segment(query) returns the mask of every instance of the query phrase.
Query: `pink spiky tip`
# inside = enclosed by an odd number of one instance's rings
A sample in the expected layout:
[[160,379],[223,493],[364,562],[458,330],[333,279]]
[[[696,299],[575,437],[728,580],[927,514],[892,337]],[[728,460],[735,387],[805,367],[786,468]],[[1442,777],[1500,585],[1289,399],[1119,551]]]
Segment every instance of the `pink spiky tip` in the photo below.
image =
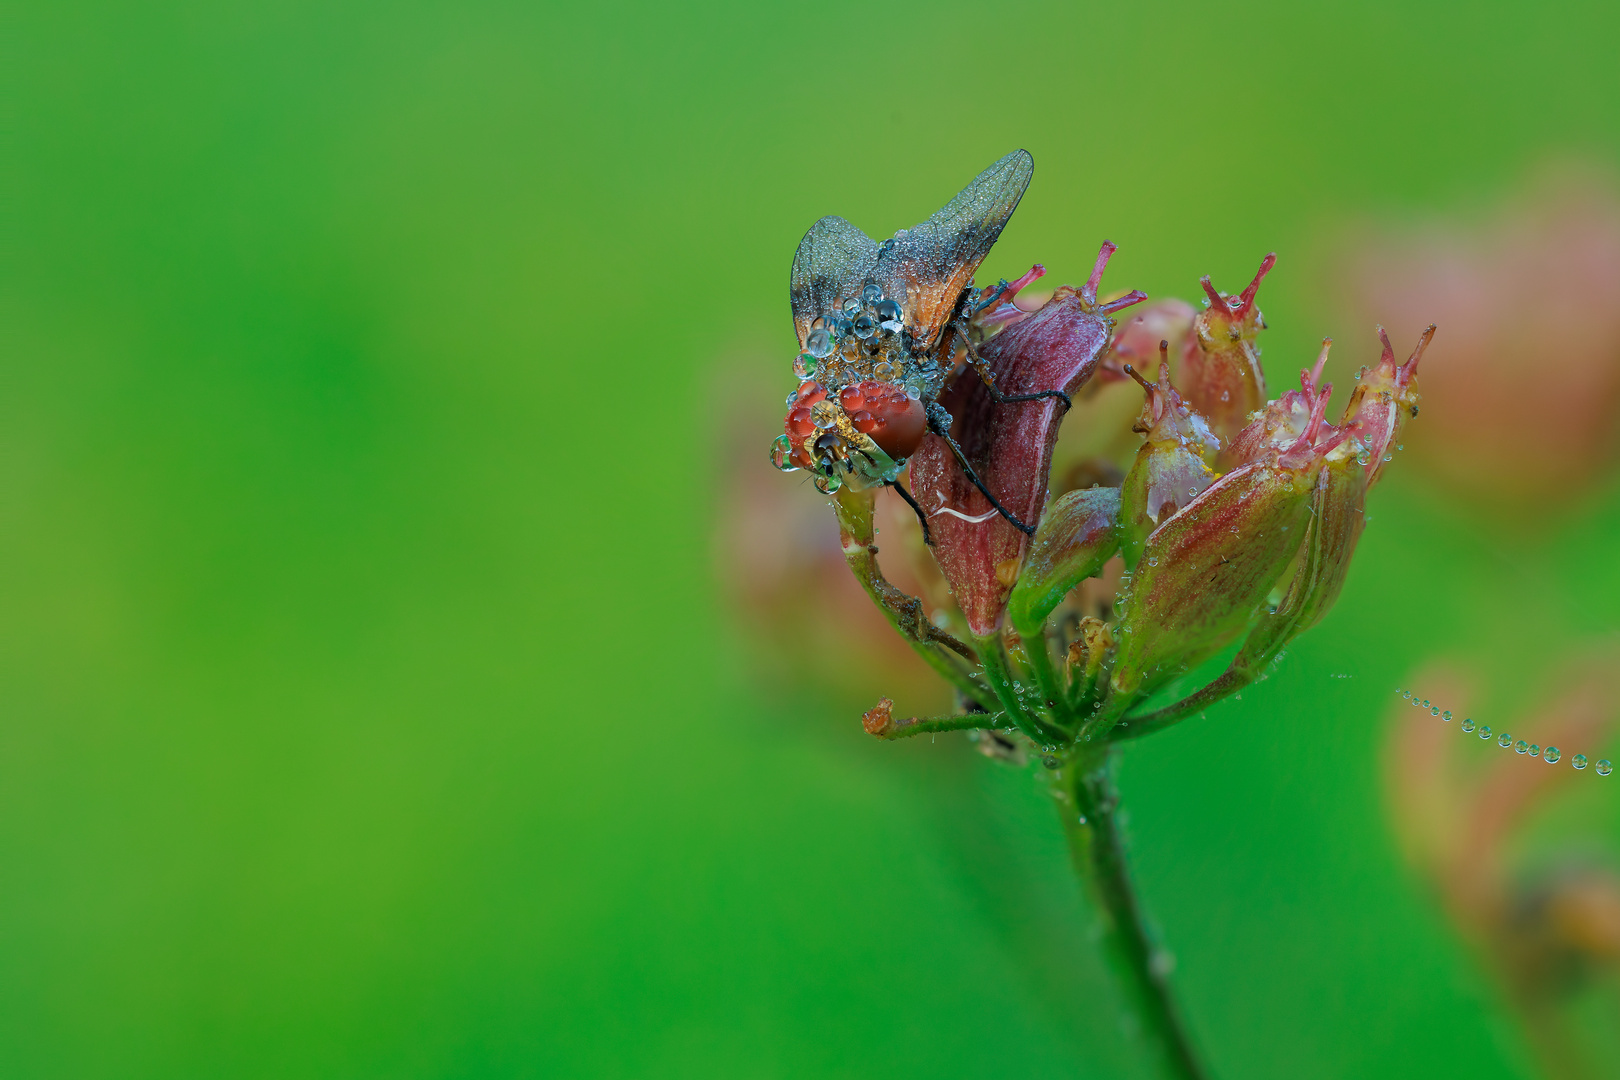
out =
[[1080,290],[1081,297],[1089,305],[1095,305],[1102,276],[1109,260],[1117,250],[1117,246],[1110,241],[1104,240],[1101,246],[1091,274]]
[[1276,263],[1276,252],[1271,252],[1264,257],[1254,278],[1235,299],[1224,295],[1214,288],[1208,274],[1199,280],[1201,285],[1210,299],[1212,306],[1222,307],[1234,321],[1243,320],[1252,308],[1260,284]]

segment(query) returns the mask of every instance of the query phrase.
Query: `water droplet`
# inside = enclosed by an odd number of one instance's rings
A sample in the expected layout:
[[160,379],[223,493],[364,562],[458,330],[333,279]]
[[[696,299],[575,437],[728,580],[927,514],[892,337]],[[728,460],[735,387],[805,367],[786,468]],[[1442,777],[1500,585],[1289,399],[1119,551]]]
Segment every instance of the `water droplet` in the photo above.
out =
[[1546,747],[1542,756],[1545,761],[1549,763],[1555,763],[1560,760],[1561,752],[1559,748],[1555,746]]
[[1392,454],[1386,453],[1382,459],[1384,462],[1388,462],[1392,460]]
[[1540,745],[1531,743],[1527,751],[1528,756],[1535,758],[1539,757],[1542,749]]
[[1156,567],[1159,562],[1157,556],[1148,558],[1148,563],[1150,567]]
[[1481,725],[1478,730],[1478,737],[1484,740],[1489,740],[1492,735],[1492,730],[1489,725]]
[[861,298],[864,304],[869,305],[874,305],[885,298],[882,288],[875,284],[868,284],[863,288]]
[[1422,708],[1426,704],[1414,696],[1410,698],[1410,703],[1415,707]]
[[1447,710],[1441,714],[1444,722],[1449,722],[1453,719],[1453,715],[1451,711]]
[[1370,457],[1365,451],[1357,455],[1356,460],[1357,464],[1365,466],[1369,463]]
[[799,471],[797,467],[788,460],[788,456],[793,450],[792,444],[787,435],[778,436],[772,443],[769,456],[772,465],[779,470],[785,472]]
[[1596,771],[1598,775],[1606,777],[1611,774],[1613,770],[1613,766],[1610,760],[1606,759],[1599,759],[1596,764]]
[[793,370],[796,376],[802,379],[812,376],[818,367],[818,359],[807,353],[801,353],[796,358],[793,364]]
[[1397,444],[1396,449],[1399,450],[1404,450],[1404,444]]
[[1472,732],[1475,728],[1475,722],[1470,718],[1465,718],[1461,723],[1461,729],[1466,732]]
[[1582,753],[1577,753],[1571,758],[1571,763],[1574,769],[1579,770],[1583,770],[1587,767],[1588,761],[1587,757]]
[[1424,699],[1422,702],[1422,707],[1427,708],[1431,707],[1431,701],[1428,699]]
[[875,308],[875,313],[883,329],[893,332],[897,332],[903,328],[903,312],[899,304],[892,300],[885,299],[877,304]]
[[1503,748],[1507,748],[1513,745],[1514,741],[1512,736],[1506,732],[1502,732],[1497,739],[1498,745]]
[[813,329],[807,336],[804,351],[810,355],[819,359],[827,357],[833,350],[833,342],[831,336],[826,329]]
[[861,303],[853,298],[845,300],[841,306],[841,310],[847,318],[852,319],[859,314],[861,307]]
[[856,337],[863,340],[869,339],[876,332],[877,324],[876,320],[868,315],[862,314],[854,320],[853,331]]
[[1437,716],[1441,716],[1441,710],[1436,706],[1430,708],[1431,715]]
[[1520,739],[1514,745],[1514,749],[1516,753],[1522,755],[1527,753],[1529,748],[1527,741]]
[[841,479],[835,475],[829,476],[818,473],[815,477],[815,486],[824,494],[833,494],[840,490],[842,483]]

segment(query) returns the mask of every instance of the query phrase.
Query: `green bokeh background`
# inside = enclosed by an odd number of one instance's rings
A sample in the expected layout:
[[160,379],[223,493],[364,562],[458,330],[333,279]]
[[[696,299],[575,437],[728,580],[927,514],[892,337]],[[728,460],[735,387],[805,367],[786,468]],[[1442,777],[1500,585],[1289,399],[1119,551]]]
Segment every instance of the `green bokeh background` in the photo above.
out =
[[[1111,282],[1189,296],[1200,273],[1240,283],[1267,249],[1284,256],[1267,290],[1268,363],[1286,375],[1327,331],[1348,344],[1336,371],[1370,359],[1366,327],[1338,327],[1302,271],[1344,220],[1469,206],[1510,190],[1548,154],[1620,159],[1616,9],[1403,2],[1354,6],[760,5],[30,5],[6,15],[0,261],[0,1072],[9,1077],[726,1076],[1134,1076],[1139,1066],[1093,958],[1056,827],[1028,775],[997,769],[951,745],[870,745],[847,712],[760,686],[712,578],[711,536],[721,480],[715,378],[739,351],[781,356],[769,414],[791,384],[786,265],[805,226],[834,211],[881,235],[922,218],[988,162],[1019,145],[1035,153],[1036,180],[983,276],[1045,262],[1058,282],[1082,277],[1104,235],[1120,244]],[[1379,797],[1378,750],[1391,692],[1418,656],[1515,644],[1524,665],[1616,623],[1612,492],[1538,529],[1498,533],[1399,472],[1385,486],[1340,608],[1243,702],[1129,750],[1123,768],[1136,863],[1197,1037],[1222,1076],[1527,1076],[1531,1059],[1494,990],[1394,851]],[[1587,807],[1614,834],[1617,791]],[[1531,689],[1504,669],[1500,701]]]

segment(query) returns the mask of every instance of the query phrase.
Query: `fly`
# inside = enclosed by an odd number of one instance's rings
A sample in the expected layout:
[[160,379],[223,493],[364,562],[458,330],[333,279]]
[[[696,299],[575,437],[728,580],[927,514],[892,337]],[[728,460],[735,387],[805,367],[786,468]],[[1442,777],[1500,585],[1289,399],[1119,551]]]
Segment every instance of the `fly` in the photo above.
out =
[[800,242],[792,264],[790,299],[800,350],[793,367],[801,385],[789,397],[784,432],[772,445],[771,462],[782,471],[808,470],[823,493],[885,485],[894,487],[919,516],[926,541],[931,543],[927,516],[898,479],[902,469],[930,431],[945,440],[963,471],[999,514],[1028,535],[1035,529],[1009,512],[987,488],[950,432],[955,418],[938,400],[964,366],[972,366],[998,404],[1055,398],[1071,404],[1061,389],[1014,395],[1001,394],[977,347],[1005,298],[1045,272],[1039,265],[1013,285],[1003,281],[986,295],[971,280],[1026,191],[1034,169],[1031,154],[1019,149],[994,163],[929,219],[878,244],[847,220],[831,215],[816,222]]

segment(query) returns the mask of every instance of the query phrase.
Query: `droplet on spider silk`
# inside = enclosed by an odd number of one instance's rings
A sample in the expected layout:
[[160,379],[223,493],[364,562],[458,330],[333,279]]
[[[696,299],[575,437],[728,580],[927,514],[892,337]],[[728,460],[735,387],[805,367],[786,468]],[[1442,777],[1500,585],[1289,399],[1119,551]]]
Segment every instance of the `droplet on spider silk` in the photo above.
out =
[[1585,754],[1581,753],[1576,753],[1571,760],[1572,767],[1577,770],[1584,770],[1587,766],[1588,760]]
[[1492,730],[1489,725],[1482,725],[1478,730],[1478,737],[1484,740],[1489,740],[1492,736]]
[[1441,716],[1441,711],[1438,706],[1432,706],[1430,710],[1431,715],[1437,716]]
[[1595,764],[1596,771],[1599,776],[1609,776],[1613,770],[1613,765],[1609,759],[1601,759]]
[[1475,722],[1470,718],[1464,718],[1461,723],[1461,729],[1465,732],[1471,732],[1475,730]]
[[1540,756],[1542,749],[1540,745],[1531,743],[1527,751],[1528,757],[1537,758]]
[[1549,746],[1545,748],[1542,757],[1548,763],[1555,763],[1559,761],[1561,756],[1561,752],[1559,748],[1555,746]]
[[1449,722],[1453,719],[1453,715],[1451,711],[1447,710],[1441,713],[1443,721]]
[[1427,708],[1431,707],[1431,700],[1425,699],[1421,703],[1422,707]]
[[1513,745],[1514,741],[1513,737],[1508,732],[1502,732],[1497,739],[1498,745],[1503,748],[1507,748]]
[[1527,741],[1520,739],[1514,745],[1514,749],[1516,753],[1522,755],[1528,753],[1529,745]]

